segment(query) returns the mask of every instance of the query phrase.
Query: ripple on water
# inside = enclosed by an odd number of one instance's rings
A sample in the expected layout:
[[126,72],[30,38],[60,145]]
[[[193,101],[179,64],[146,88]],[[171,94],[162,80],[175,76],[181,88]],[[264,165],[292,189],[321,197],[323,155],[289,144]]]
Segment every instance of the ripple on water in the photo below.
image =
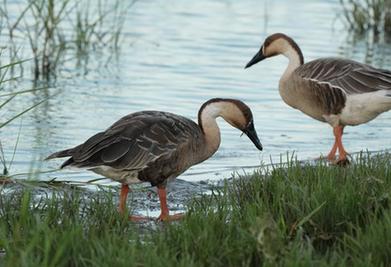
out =
[[[222,146],[213,158],[192,168],[180,177],[189,181],[226,178],[243,167],[270,161],[270,156],[277,160],[280,154],[295,151],[300,159],[316,157],[329,151],[333,138],[330,127],[313,120],[290,108],[281,101],[277,88],[278,81],[288,61],[280,56],[261,63],[248,70],[243,69],[248,60],[255,54],[266,35],[275,32],[285,32],[295,38],[303,50],[306,60],[327,56],[345,56],[361,61],[370,60],[374,65],[391,69],[391,47],[379,44],[369,45],[365,42],[352,42],[336,17],[340,9],[338,0],[311,1],[307,0],[256,1],[252,0],[237,1],[201,0],[191,2],[176,0],[138,1],[132,8],[125,23],[123,44],[118,61],[100,62],[98,58],[92,58],[96,65],[85,70],[77,69],[71,61],[65,64],[65,78],[59,78],[52,92],[61,92],[45,104],[24,116],[12,172],[26,172],[33,166],[38,166],[44,170],[58,167],[62,161],[41,162],[42,158],[55,151],[76,145],[95,133],[106,128],[119,118],[129,113],[146,109],[163,110],[180,114],[195,120],[200,105],[211,97],[232,97],[242,99],[252,108],[255,119],[255,125],[264,146],[264,152],[258,152],[247,138],[221,120]],[[391,113],[386,113],[367,125],[348,128],[345,140],[347,149],[354,152],[363,149],[377,150],[390,147]],[[13,149],[20,127],[20,121],[16,121],[0,133],[7,160],[12,158]],[[41,175],[42,179],[56,177],[60,179],[89,180],[97,176],[88,172],[63,171],[58,173]],[[30,98],[20,98],[18,104],[6,111],[10,114],[42,98],[44,94],[37,94]],[[31,84],[26,82],[25,87],[30,88]]]

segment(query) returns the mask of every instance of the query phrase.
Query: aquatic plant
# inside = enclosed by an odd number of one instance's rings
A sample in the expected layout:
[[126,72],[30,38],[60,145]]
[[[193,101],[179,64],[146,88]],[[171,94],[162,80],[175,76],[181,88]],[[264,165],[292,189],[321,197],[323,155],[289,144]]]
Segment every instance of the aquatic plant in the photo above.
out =
[[[91,192],[79,189],[57,189],[37,196],[28,188],[6,186],[0,194],[0,265],[28,266],[315,266],[389,266],[391,262],[391,209],[390,205],[391,179],[390,163],[391,154],[369,155],[364,153],[358,156],[353,165],[345,167],[329,166],[323,161],[313,164],[292,160],[286,164],[267,166],[250,176],[236,178],[213,190],[211,194],[196,198],[189,203],[189,211],[184,220],[177,223],[159,223],[135,224],[129,222],[115,211],[115,203],[112,192]],[[13,194],[6,194],[5,190],[11,190]]]
[[10,17],[9,4],[6,0],[3,0],[3,4],[0,9],[0,13],[5,21],[8,29],[8,37],[10,46],[12,51],[16,51],[22,42],[28,41],[31,54],[33,58],[33,72],[35,78],[48,78],[53,77],[61,64],[66,60],[64,56],[73,57],[68,53],[74,51],[74,57],[78,58],[82,55],[86,56],[93,49],[109,47],[114,49],[118,48],[119,40],[122,29],[125,16],[129,8],[135,1],[126,2],[119,0],[112,1],[106,0],[93,1],[87,0],[62,0],[58,1],[52,0],[30,0],[24,3],[24,6],[19,6],[20,13],[15,16]]
[[[36,92],[42,90],[46,90],[46,87],[40,88],[36,88],[24,90],[6,90],[6,89],[10,82],[16,81],[18,77],[15,77],[12,73],[9,75],[10,71],[17,65],[22,65],[25,61],[17,61],[1,66],[0,67],[0,112],[2,113],[2,117],[0,120],[0,130],[15,120],[44,102],[49,98],[45,97],[41,100],[27,107],[15,112],[11,112],[7,112],[7,108],[13,104],[17,97],[23,95]],[[3,144],[0,136],[0,161],[3,170],[0,173],[0,177],[7,175],[13,160],[19,138],[17,135],[17,141],[14,147],[14,152],[12,157],[7,166],[7,161],[4,154],[3,148]],[[6,114],[10,113],[10,115]]]
[[384,33],[391,36],[391,1],[387,0],[339,0],[343,8],[343,14],[344,20],[350,29],[358,34],[363,34],[368,31],[373,31],[377,35]]

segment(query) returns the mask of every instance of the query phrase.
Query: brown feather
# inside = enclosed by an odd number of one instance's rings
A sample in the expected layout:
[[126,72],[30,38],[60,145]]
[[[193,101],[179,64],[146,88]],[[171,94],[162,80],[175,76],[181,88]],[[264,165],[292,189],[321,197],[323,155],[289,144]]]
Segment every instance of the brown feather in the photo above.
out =
[[391,72],[386,70],[377,69],[368,65],[345,59],[335,58],[324,58],[312,61],[305,64],[296,69],[295,74],[305,79],[310,79],[316,82],[329,84],[329,86],[339,88],[344,91],[347,95],[374,92],[380,90],[391,90]]
[[[124,171],[129,170],[139,172],[140,179],[150,182],[155,185],[172,176],[175,176],[182,172],[192,165],[204,159],[201,158],[193,158],[192,149],[201,149],[199,145],[203,142],[203,135],[198,125],[191,120],[181,116],[165,112],[153,111],[144,111],[131,114],[122,118],[106,130],[95,135],[88,139],[85,143],[70,149],[54,153],[46,159],[69,156],[72,157],[65,162],[62,167],[71,166],[88,168],[92,169],[101,166],[107,166],[115,169]],[[188,150],[188,153],[182,153],[183,150]]]

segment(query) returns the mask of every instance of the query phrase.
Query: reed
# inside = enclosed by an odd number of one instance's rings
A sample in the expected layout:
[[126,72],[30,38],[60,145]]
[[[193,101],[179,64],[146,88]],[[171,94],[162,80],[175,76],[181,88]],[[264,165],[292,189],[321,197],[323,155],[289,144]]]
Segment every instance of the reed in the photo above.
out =
[[[24,90],[6,90],[13,87],[9,84],[19,78],[14,76],[11,70],[16,66],[21,65],[27,61],[16,61],[11,63],[0,66],[0,110],[2,113],[2,117],[0,120],[0,131],[9,124],[17,119],[26,113],[40,105],[49,98],[45,97],[41,100],[29,106],[15,112],[9,112],[7,107],[11,107],[16,102],[18,97],[23,97],[23,95],[34,93],[38,91],[44,90],[48,89],[46,87],[40,88],[35,88]],[[15,154],[19,138],[19,131],[16,142],[14,146],[12,158],[9,160],[6,159],[5,154],[3,148],[3,144],[0,138],[0,161],[2,170],[0,173],[0,181],[2,176],[5,177],[9,174],[9,170],[12,164]]]
[[15,55],[20,43],[29,43],[29,53],[33,58],[33,75],[35,79],[42,78],[48,79],[55,76],[60,66],[70,58],[75,58],[79,63],[81,55],[86,59],[88,54],[98,49],[113,48],[118,48],[119,40],[126,14],[134,1],[127,2],[119,0],[112,1],[106,0],[91,1],[89,0],[30,0],[26,2],[19,7],[20,13],[15,16],[10,16],[9,9],[7,0],[3,0],[3,4],[0,9],[0,14],[2,14],[8,29],[8,36],[11,54]]
[[380,35],[378,34],[384,33],[389,36],[391,35],[391,2],[388,0],[340,0],[341,5],[343,9],[343,18],[350,30],[354,31],[356,33],[361,35],[369,31],[373,31],[375,35]]

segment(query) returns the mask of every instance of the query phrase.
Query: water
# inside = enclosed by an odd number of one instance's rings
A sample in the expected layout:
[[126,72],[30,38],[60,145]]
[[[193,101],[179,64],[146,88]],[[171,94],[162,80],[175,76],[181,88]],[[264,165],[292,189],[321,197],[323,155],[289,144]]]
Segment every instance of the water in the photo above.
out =
[[[150,109],[174,112],[196,120],[198,110],[203,102],[213,97],[226,97],[242,99],[250,106],[255,117],[255,125],[265,149],[259,152],[247,137],[240,137],[240,132],[220,119],[222,143],[218,152],[210,159],[192,168],[180,177],[186,181],[216,180],[230,177],[232,173],[244,173],[261,164],[279,160],[279,156],[294,152],[299,159],[309,159],[324,155],[329,151],[334,140],[331,128],[327,125],[313,120],[283,103],[277,89],[279,79],[288,61],[282,57],[275,57],[244,71],[244,66],[252,58],[267,35],[276,32],[283,32],[295,38],[303,51],[306,61],[324,56],[344,56],[362,62],[367,62],[379,67],[391,69],[391,49],[390,45],[353,40],[337,18],[341,10],[338,0],[261,1],[249,0],[238,1],[228,0],[200,0],[191,2],[183,0],[140,0],[132,7],[126,20],[121,50],[117,60],[100,61],[101,55],[92,58],[88,68],[80,68],[72,61],[67,62],[54,85],[46,94],[58,94],[42,105],[2,130],[0,135],[6,159],[10,160],[20,131],[20,137],[10,174],[28,172],[32,169],[44,171],[57,168],[62,160],[42,161],[50,153],[77,145],[95,133],[105,129],[122,116],[136,111]],[[379,150],[391,147],[391,112],[382,115],[368,124],[347,128],[344,143],[349,152],[364,150]],[[98,177],[87,171],[64,170],[60,172],[39,175],[40,179],[55,179],[85,181]],[[19,98],[0,115],[5,117],[43,98],[45,93],[40,92],[31,97]],[[31,82],[24,82],[23,89],[31,87]]]

